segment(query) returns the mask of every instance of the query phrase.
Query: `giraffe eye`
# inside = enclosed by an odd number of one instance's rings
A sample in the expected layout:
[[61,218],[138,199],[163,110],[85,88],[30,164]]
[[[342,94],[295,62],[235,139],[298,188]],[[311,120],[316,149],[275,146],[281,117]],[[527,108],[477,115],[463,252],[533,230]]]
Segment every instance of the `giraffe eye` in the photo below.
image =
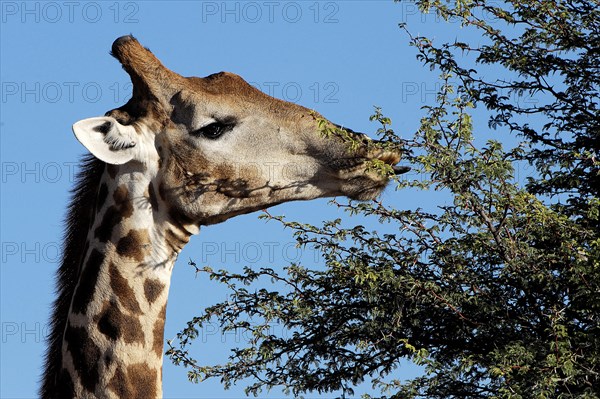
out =
[[233,128],[233,124],[229,123],[215,122],[194,131],[190,132],[191,135],[197,137],[204,137],[210,139],[217,139],[225,133],[229,131]]

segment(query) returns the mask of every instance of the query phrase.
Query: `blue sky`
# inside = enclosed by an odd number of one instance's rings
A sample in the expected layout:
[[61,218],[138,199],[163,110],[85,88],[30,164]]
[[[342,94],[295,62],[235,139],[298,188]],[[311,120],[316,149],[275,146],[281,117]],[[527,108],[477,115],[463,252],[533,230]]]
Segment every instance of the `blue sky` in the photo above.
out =
[[[131,88],[128,77],[115,59],[108,55],[113,39],[131,32],[169,68],[185,76],[203,76],[223,70],[237,73],[267,93],[315,109],[333,121],[358,131],[373,132],[377,127],[367,120],[375,105],[382,106],[385,114],[393,119],[393,128],[404,137],[412,136],[423,113],[419,107],[434,100],[438,76],[415,60],[415,49],[408,46],[408,38],[396,25],[407,21],[412,32],[450,41],[463,32],[457,24],[445,24],[431,15],[420,15],[411,2],[373,1],[277,1],[269,2],[205,1],[43,2],[1,1],[1,113],[0,117],[1,163],[1,321],[0,398],[36,398],[54,281],[60,250],[63,218],[78,159],[85,151],[72,134],[71,125],[80,119],[100,115],[127,102]],[[298,253],[289,232],[276,223],[264,223],[253,213],[202,230],[183,251],[176,266],[171,287],[165,338],[171,338],[202,308],[224,298],[225,293],[212,282],[196,277],[186,261],[191,258],[201,265],[233,269],[246,265],[283,266],[288,260],[323,266],[323,262],[311,249]],[[242,386],[225,392],[216,380],[196,385],[187,382],[186,371],[165,359],[164,390],[165,398],[243,398]],[[323,200],[306,203],[290,203],[275,208],[270,212],[300,221],[316,223],[345,215]],[[243,337],[232,335],[221,336],[216,326],[205,330],[194,344],[195,356],[208,361],[225,360],[228,348],[242,342]],[[385,201],[401,209],[433,204],[429,195],[393,191],[392,187],[382,195]],[[399,378],[413,377],[418,370],[408,365],[396,371]]]

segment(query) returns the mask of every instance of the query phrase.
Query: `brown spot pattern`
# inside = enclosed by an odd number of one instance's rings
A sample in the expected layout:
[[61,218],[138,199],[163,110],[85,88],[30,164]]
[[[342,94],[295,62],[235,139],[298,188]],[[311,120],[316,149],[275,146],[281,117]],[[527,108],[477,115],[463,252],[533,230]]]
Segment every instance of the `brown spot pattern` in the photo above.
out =
[[148,302],[151,304],[155,301],[162,292],[165,287],[161,281],[155,279],[149,278],[144,281],[144,294]]
[[131,229],[125,237],[123,237],[118,241],[116,249],[117,252],[120,256],[124,256],[132,258],[138,262],[143,262],[146,252],[143,245],[149,243],[149,238],[147,230],[143,229]]
[[157,375],[157,371],[149,368],[146,364],[131,364],[125,370],[120,366],[116,369],[115,373],[109,384],[109,389],[113,391],[119,398],[138,399],[143,399],[154,398],[157,394],[156,389]]
[[159,313],[158,318],[155,323],[153,329],[153,349],[158,356],[162,356],[163,351],[164,329],[165,322],[166,316],[166,303]]
[[96,238],[102,242],[106,242],[110,240],[113,229],[121,220],[122,218],[118,210],[115,206],[110,206],[106,211],[102,220],[101,224],[94,230],[94,234]]
[[127,210],[131,212],[126,215],[123,216],[127,217],[130,216],[132,211],[131,205],[129,197],[129,193],[127,187],[124,185],[119,185],[113,194],[113,198],[115,202],[116,205],[119,206],[129,207]]
[[127,380],[124,371],[120,365],[116,368],[115,373],[108,384],[108,388],[114,392],[119,398],[123,398],[130,397],[131,395],[130,383]]
[[102,311],[94,318],[98,326],[98,330],[112,340],[122,339],[126,343],[144,343],[144,334],[140,323],[137,316],[129,316],[122,313],[119,309],[116,303],[111,301],[104,304]]
[[102,242],[106,242],[110,240],[114,227],[124,219],[130,217],[133,213],[133,207],[128,195],[128,190],[123,184],[117,188],[113,194],[113,197],[115,204],[107,209],[100,225],[95,229],[94,234],[96,238]]
[[109,266],[110,285],[114,293],[118,298],[123,307],[130,312],[138,315],[142,313],[142,312],[133,290],[130,286],[127,281],[121,274],[115,264],[111,262]]
[[129,365],[125,371],[121,366],[117,367],[115,374],[107,387],[116,394],[119,398],[138,399],[142,399],[155,398],[157,393],[156,390],[156,385],[157,371],[149,368],[147,364],[140,363]]
[[99,380],[99,372],[98,367],[101,354],[99,349],[90,338],[86,330],[80,327],[74,327],[69,325],[65,332],[65,339],[67,343],[67,350],[71,353],[75,369],[81,372],[79,374],[80,381],[84,389],[90,392],[94,392]]
[[101,265],[104,260],[104,255],[95,249],[92,249],[87,262],[80,276],[77,288],[76,289],[74,295],[72,307],[72,311],[76,313],[85,313],[89,304],[93,298]]

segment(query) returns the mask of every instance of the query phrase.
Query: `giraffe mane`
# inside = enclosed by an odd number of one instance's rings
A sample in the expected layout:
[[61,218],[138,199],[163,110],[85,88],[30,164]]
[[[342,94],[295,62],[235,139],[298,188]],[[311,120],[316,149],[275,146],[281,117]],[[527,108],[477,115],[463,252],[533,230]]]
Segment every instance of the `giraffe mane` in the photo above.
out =
[[63,252],[61,263],[56,276],[56,283],[57,296],[53,306],[49,336],[47,338],[48,345],[45,360],[41,397],[54,397],[56,393],[58,376],[61,369],[61,347],[71,301],[75,290],[82,261],[86,251],[85,245],[88,231],[93,220],[93,215],[96,205],[99,183],[105,168],[105,163],[90,155],[85,155],[80,162],[80,168],[75,180],[75,185],[71,192],[71,198],[64,223]]

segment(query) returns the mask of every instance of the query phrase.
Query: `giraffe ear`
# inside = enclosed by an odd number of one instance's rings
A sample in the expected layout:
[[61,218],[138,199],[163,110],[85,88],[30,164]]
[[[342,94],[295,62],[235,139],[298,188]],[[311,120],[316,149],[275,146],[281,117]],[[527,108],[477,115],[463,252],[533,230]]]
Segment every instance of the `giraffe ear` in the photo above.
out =
[[120,124],[115,118],[106,117],[95,117],[86,119],[76,122],[73,126],[73,130],[76,137],[94,156],[103,161],[110,164],[124,164],[135,158],[138,149],[135,147],[139,145],[139,136],[133,126],[125,125]]

